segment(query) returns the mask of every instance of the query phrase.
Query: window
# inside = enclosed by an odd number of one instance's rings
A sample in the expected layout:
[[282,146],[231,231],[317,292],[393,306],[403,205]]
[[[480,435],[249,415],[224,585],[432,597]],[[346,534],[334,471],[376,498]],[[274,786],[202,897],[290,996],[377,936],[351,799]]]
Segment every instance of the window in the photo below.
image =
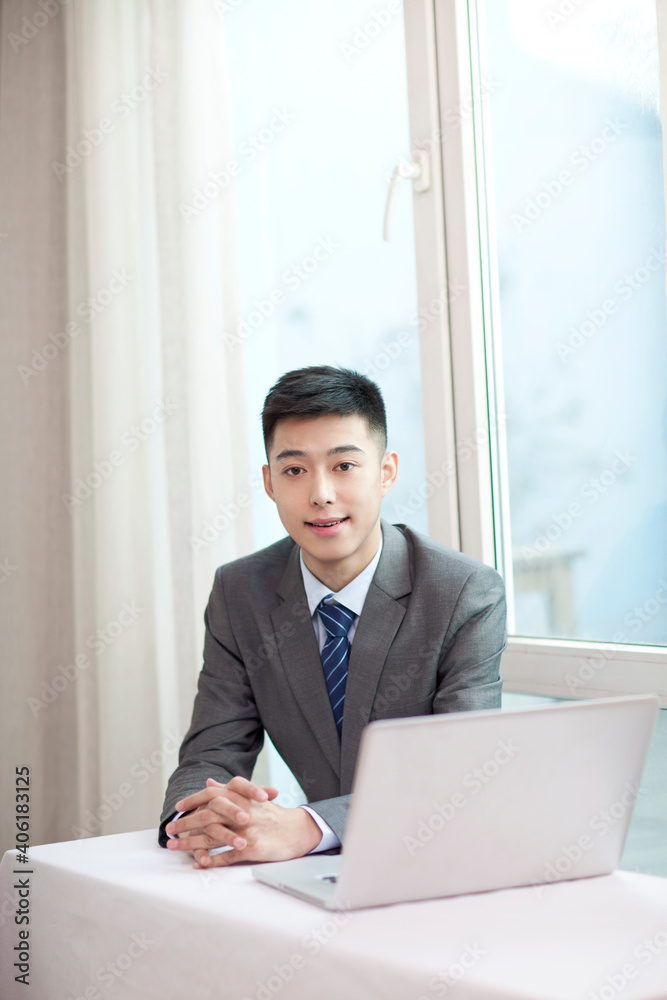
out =
[[509,512],[507,519],[496,518],[496,530],[505,533],[503,548],[513,586],[514,629],[519,635],[667,644],[667,315],[665,307],[665,223],[656,18],[654,0],[590,3],[565,15],[525,0],[485,0],[478,10],[485,23],[480,58],[496,90],[484,108],[488,126],[480,162],[486,180],[490,267],[490,332],[503,386],[505,447],[494,469]]
[[[507,584],[512,639],[503,666],[508,689],[573,696],[649,689],[667,694],[667,583],[667,339],[665,301],[665,225],[656,10],[654,2],[588,0],[561,17],[558,5],[516,0],[434,0],[434,39],[443,140],[441,147],[448,270],[455,268],[467,291],[449,313],[457,451],[457,477],[462,549],[500,568]],[[417,26],[418,16],[406,5],[406,23]],[[480,441],[473,457],[460,444]]]

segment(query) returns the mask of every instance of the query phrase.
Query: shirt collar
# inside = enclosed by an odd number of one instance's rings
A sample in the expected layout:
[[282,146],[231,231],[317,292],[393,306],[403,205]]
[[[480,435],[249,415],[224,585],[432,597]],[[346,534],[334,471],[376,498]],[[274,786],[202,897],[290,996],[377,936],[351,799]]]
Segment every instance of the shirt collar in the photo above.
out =
[[330,588],[315,577],[305,564],[301,550],[300,553],[300,563],[303,580],[310,613],[312,618],[323,598],[333,595],[336,601],[346,607],[356,615],[360,615],[374,574],[378,564],[382,550],[383,541],[381,536],[379,547],[375,555],[367,567],[363,570],[349,583],[338,592],[332,592]]

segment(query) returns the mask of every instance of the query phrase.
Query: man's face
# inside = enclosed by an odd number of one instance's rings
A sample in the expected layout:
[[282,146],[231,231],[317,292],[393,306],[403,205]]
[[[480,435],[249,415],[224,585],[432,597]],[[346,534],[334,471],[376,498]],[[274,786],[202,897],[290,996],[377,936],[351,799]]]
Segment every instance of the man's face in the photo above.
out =
[[396,479],[398,460],[394,451],[382,455],[365,419],[357,415],[344,416],[328,415],[321,417],[289,417],[280,420],[276,426],[269,456],[269,464],[262,467],[266,492],[276,503],[280,518],[287,532],[302,549],[305,563],[313,574],[334,590],[339,590],[367,566],[377,550],[381,538],[380,517],[381,500]]

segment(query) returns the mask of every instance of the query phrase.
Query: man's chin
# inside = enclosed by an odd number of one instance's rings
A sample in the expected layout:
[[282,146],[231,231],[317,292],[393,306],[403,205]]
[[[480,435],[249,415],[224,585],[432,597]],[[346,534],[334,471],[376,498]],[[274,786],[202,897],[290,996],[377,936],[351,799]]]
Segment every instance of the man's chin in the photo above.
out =
[[343,562],[353,554],[355,550],[354,545],[350,545],[349,540],[344,541],[337,539],[316,539],[306,538],[299,543],[304,555],[322,563],[334,563]]
[[316,533],[309,530],[299,532],[299,537],[292,536],[301,549],[307,562],[311,561],[331,566],[339,563],[343,563],[354,554],[358,547],[355,539],[339,535],[330,537],[319,537]]

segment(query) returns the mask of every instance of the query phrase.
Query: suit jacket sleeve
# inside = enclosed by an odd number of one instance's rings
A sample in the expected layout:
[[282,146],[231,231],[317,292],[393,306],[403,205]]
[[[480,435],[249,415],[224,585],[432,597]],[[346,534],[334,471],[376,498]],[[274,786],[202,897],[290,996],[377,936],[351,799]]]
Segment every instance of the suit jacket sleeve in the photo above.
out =
[[179,754],[179,766],[169,780],[160,823],[159,842],[164,848],[168,838],[163,828],[176,812],[175,802],[202,789],[209,777],[227,783],[235,774],[250,778],[257,757],[263,745],[264,732],[249,680],[233,635],[224,600],[221,573],[218,568],[215,582],[205,614],[204,664],[199,679],[190,728],[183,741]]
[[341,842],[343,842],[351,797],[349,794],[315,802],[309,802],[308,807],[319,814],[329,826]]
[[454,610],[439,662],[437,688],[433,704],[433,713],[500,708],[502,683],[500,664],[502,654],[507,644],[505,590],[503,580],[495,570],[479,563],[473,569],[463,585]]

